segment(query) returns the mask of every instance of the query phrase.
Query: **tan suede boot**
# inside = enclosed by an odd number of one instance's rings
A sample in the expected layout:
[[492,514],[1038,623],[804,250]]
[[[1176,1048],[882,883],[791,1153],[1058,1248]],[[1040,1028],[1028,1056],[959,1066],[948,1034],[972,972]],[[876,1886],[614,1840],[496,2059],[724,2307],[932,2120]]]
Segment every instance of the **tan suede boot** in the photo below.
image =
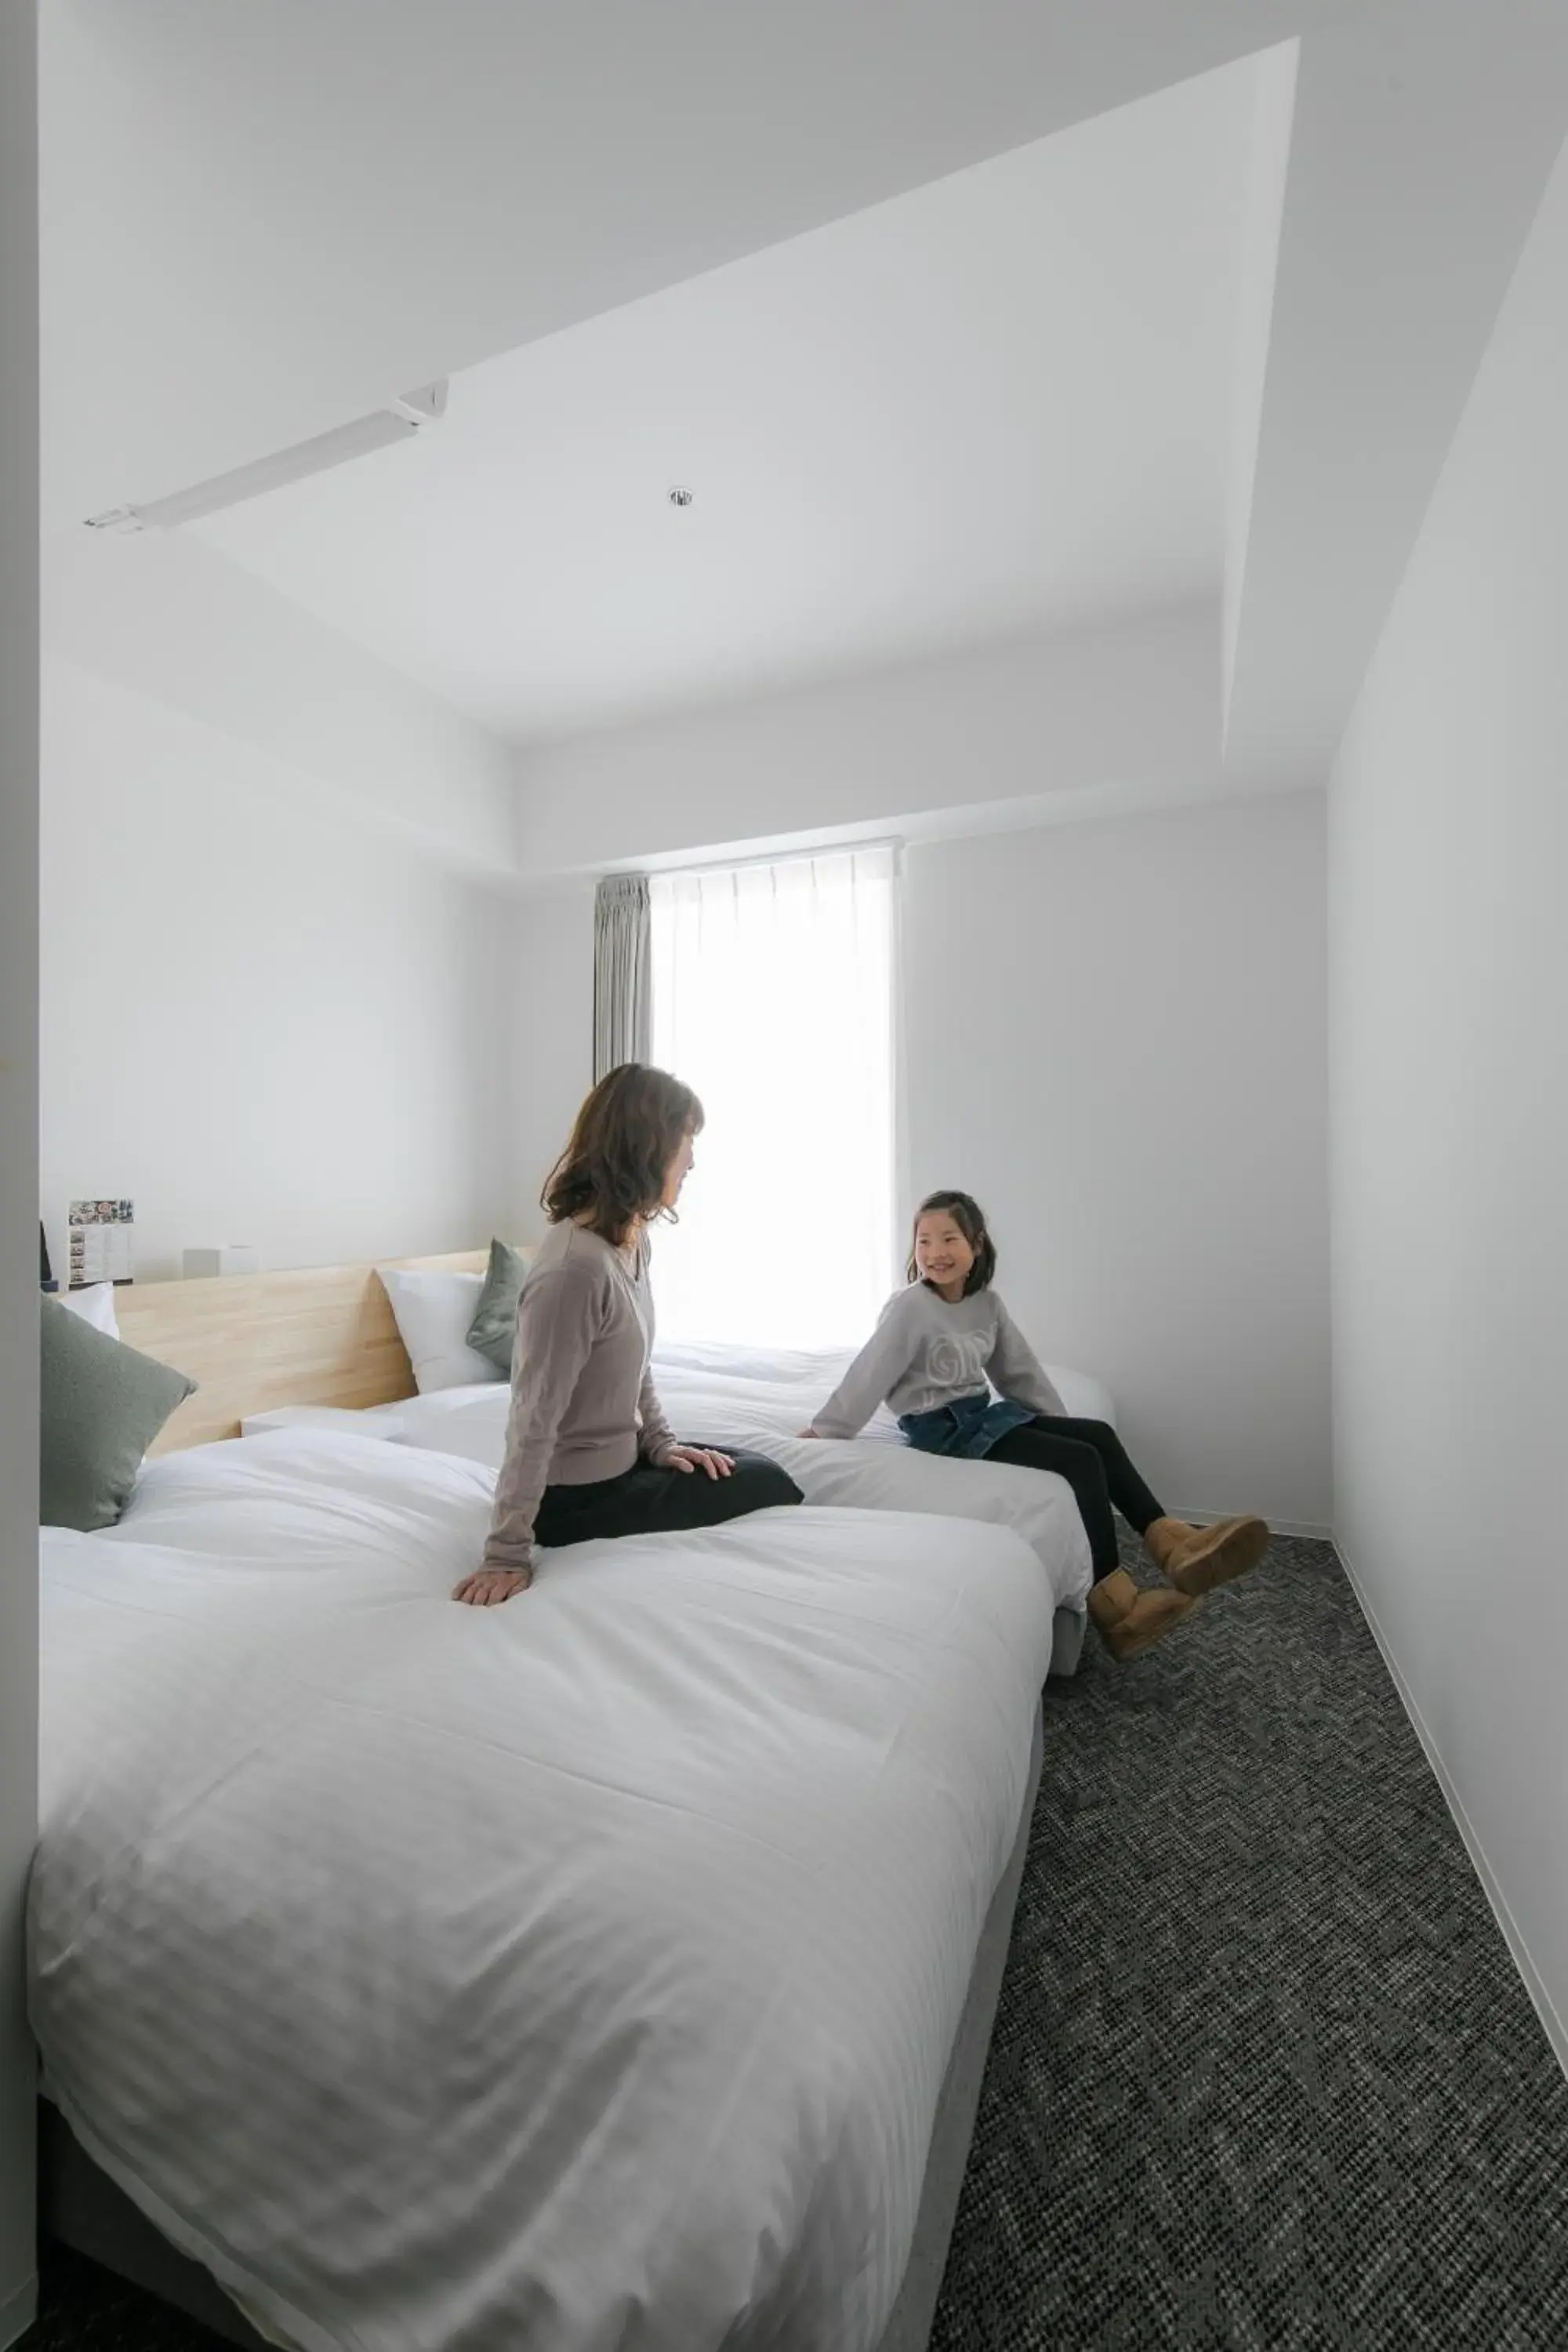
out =
[[1167,1517],[1154,1520],[1145,1531],[1143,1540],[1154,1563],[1179,1592],[1198,1597],[1247,1572],[1260,1563],[1271,1533],[1262,1517],[1247,1515],[1226,1517],[1209,1527],[1198,1527]]
[[1090,1587],[1087,1611],[1109,1654],[1121,1662],[1146,1651],[1186,1620],[1198,1608],[1198,1601],[1173,1591],[1143,1591],[1125,1570],[1119,1569]]

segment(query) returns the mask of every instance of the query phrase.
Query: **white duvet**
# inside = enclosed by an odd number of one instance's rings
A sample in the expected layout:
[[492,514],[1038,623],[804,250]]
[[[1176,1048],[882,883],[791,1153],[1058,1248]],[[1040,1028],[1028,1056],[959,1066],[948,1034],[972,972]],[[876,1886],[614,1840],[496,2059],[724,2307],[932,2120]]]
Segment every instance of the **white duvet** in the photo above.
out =
[[90,2153],[275,2336],[316,2352],[868,2352],[905,2263],[934,2107],[980,1928],[1016,1827],[1052,1618],[1034,1556],[1014,1534],[889,1513],[775,1511],[706,1534],[622,1539],[547,1558],[533,1591],[495,1612],[461,1609],[447,1597],[483,1539],[492,1481],[463,1461],[318,1430],[179,1453],[151,1466],[120,1528],[43,1538],[43,1821],[30,1896],[31,2001],[50,2087]]
[[[1087,1537],[1069,1487],[1059,1477],[1003,1465],[920,1454],[906,1444],[893,1417],[883,1410],[854,1443],[802,1440],[797,1434],[833,1390],[850,1360],[850,1351],[816,1354],[751,1351],[731,1346],[660,1346],[653,1363],[657,1385],[672,1425],[686,1439],[731,1444],[767,1454],[787,1470],[811,1505],[926,1513],[1012,1528],[1030,1542],[1045,1570],[1053,1606],[1082,1612],[1092,1570]],[[453,1454],[500,1472],[510,1393],[504,1381],[435,1391],[363,1413],[286,1410],[261,1421],[284,1425],[308,1420],[346,1429],[360,1425],[405,1444]],[[1084,1375],[1053,1366],[1051,1375],[1071,1412],[1112,1420],[1106,1391]]]

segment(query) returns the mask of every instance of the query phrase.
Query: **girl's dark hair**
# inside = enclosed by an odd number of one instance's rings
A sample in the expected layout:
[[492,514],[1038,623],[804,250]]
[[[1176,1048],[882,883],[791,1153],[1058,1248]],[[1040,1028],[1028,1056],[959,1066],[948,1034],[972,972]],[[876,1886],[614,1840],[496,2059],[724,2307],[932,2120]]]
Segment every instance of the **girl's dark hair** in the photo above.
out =
[[700,1131],[704,1119],[701,1104],[691,1089],[665,1071],[630,1062],[613,1070],[596,1085],[580,1108],[569,1142],[542,1189],[542,1202],[552,1223],[574,1219],[610,1243],[622,1243],[635,1219],[659,1214],[667,1169],[685,1139]]
[[911,1231],[910,1249],[905,1275],[910,1285],[921,1279],[915,1256],[914,1239],[921,1218],[929,1213],[949,1214],[973,1254],[973,1263],[964,1284],[963,1296],[970,1296],[988,1288],[995,1274],[997,1256],[982,1211],[973,1197],[960,1191],[943,1190],[930,1194],[919,1206]]

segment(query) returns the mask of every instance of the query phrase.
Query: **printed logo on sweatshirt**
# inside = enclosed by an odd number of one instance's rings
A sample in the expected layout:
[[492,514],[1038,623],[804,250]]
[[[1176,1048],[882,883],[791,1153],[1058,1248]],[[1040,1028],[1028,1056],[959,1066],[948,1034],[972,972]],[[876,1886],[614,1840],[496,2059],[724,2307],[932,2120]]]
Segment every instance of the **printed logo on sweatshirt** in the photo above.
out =
[[927,1352],[927,1369],[931,1385],[956,1392],[976,1391],[986,1387],[985,1369],[987,1351],[984,1337],[977,1334],[943,1335],[931,1339]]

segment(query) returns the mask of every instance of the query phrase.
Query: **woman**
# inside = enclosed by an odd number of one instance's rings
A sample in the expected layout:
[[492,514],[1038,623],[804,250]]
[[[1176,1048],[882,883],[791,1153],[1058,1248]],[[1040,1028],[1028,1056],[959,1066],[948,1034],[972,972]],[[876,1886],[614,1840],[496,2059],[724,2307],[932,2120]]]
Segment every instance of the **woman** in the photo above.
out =
[[[873,1335],[803,1436],[852,1439],[881,1402],[892,1406],[909,1444],[931,1453],[1000,1462],[1058,1475],[1071,1486],[1090,1546],[1093,1580],[1087,1608],[1109,1653],[1120,1660],[1138,1655],[1189,1618],[1205,1594],[1256,1568],[1268,1545],[1269,1529],[1257,1515],[1235,1516],[1201,1528],[1166,1515],[1107,1423],[1072,1417],[993,1286],[998,1256],[981,1209],[969,1193],[946,1189],[926,1198],[916,1216],[904,1288],[889,1300]],[[1120,1565],[1115,1510],[1141,1535],[1170,1590],[1142,1591]]]
[[648,1372],[655,1318],[647,1277],[649,1223],[674,1214],[703,1118],[691,1089],[662,1071],[630,1063],[612,1071],[590,1094],[542,1198],[552,1225],[532,1263],[520,1302],[506,1449],[482,1565],[456,1587],[455,1599],[476,1606],[501,1603],[531,1583],[535,1545],[552,1548],[598,1538],[712,1526],[763,1508],[801,1502],[800,1489],[770,1460],[679,1443],[668,1424]]

